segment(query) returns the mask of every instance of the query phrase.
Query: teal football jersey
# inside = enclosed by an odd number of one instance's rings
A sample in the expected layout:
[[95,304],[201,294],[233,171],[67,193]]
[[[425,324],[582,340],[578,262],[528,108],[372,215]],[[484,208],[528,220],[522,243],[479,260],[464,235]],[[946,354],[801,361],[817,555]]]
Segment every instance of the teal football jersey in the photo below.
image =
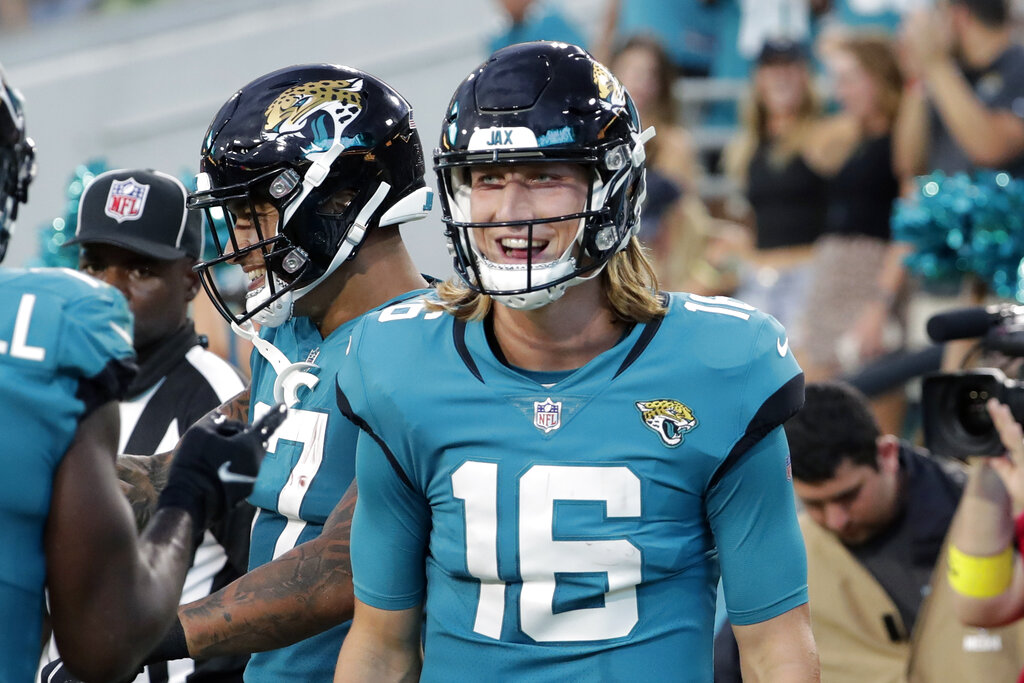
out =
[[99,406],[122,397],[133,372],[132,321],[125,300],[117,290],[87,276],[67,269],[0,270],[0,288],[5,293],[0,308],[0,429],[4,445],[0,452],[0,467],[5,474],[0,499],[0,615],[0,681],[33,681],[39,659],[45,574],[44,531],[49,511],[54,477],[82,419]]
[[[300,387],[297,392],[298,402],[290,407],[287,417],[271,439],[249,502],[257,508],[250,541],[250,569],[267,563],[296,546],[319,535],[327,518],[348,488],[355,475],[355,449],[358,429],[339,414],[335,397],[335,375],[343,358],[355,320],[343,324],[324,340],[310,318],[297,317],[276,328],[262,328],[261,336],[271,342],[292,362],[309,362],[317,366],[308,372],[317,380],[312,388]],[[291,681],[331,680],[341,644],[349,625],[345,623],[288,647],[252,655],[244,676],[248,683],[277,683]],[[250,419],[259,419],[274,403],[274,389],[277,373],[264,358],[254,351],[252,361]],[[410,292],[407,296],[415,296],[423,292]]]
[[803,403],[803,376],[789,349],[785,332],[774,319],[732,299],[671,295],[666,317],[634,328],[616,345],[572,373],[525,373],[505,365],[492,349],[484,323],[462,323],[413,301],[393,306],[359,321],[339,376],[339,405],[363,430],[356,455],[360,493],[351,537],[355,593],[366,604],[394,611],[425,603],[424,681],[709,681],[712,677],[712,640],[717,583],[722,575],[731,618],[737,625],[765,621],[807,601],[805,554],[796,521],[786,442],[780,425]]

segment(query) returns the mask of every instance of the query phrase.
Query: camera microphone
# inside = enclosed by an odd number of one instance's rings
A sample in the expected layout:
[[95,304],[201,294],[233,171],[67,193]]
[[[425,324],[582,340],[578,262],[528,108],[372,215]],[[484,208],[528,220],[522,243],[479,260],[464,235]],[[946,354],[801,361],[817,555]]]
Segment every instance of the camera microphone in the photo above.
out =
[[1024,321],[1024,307],[1012,305],[994,305],[986,307],[974,307],[951,310],[934,315],[928,320],[926,328],[929,336],[934,342],[943,342],[960,339],[983,337],[987,335],[993,326],[1003,323],[1012,322],[1019,318]]

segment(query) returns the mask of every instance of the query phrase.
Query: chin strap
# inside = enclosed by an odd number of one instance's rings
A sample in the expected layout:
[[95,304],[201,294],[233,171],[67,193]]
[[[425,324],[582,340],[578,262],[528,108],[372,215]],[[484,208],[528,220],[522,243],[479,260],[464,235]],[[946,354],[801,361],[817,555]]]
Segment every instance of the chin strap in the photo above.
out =
[[299,400],[297,394],[300,386],[312,390],[318,383],[320,379],[309,371],[319,368],[312,362],[290,362],[283,352],[268,341],[259,336],[250,320],[246,320],[242,325],[232,322],[230,327],[234,333],[253,344],[262,357],[268,361],[277,374],[273,389],[275,402],[282,402],[290,408]]

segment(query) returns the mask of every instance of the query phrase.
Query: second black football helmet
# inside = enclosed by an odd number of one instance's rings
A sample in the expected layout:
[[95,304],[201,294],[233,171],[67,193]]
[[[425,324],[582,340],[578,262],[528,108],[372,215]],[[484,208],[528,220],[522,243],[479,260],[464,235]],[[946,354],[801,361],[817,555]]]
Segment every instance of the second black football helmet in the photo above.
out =
[[[368,230],[422,218],[429,213],[433,196],[425,186],[422,150],[409,103],[384,81],[359,70],[344,66],[321,64],[288,67],[255,79],[232,96],[215,117],[204,140],[196,191],[189,196],[189,207],[206,209],[218,255],[196,267],[220,312],[231,322],[242,323],[251,318],[263,325],[276,326],[289,319],[294,302],[318,285],[358,250]],[[247,294],[245,313],[233,314],[219,291],[211,267],[239,257],[259,249],[265,262],[264,285]],[[278,212],[276,231],[257,226],[258,241],[239,247],[232,217],[242,210],[255,217],[257,205],[268,201]],[[227,240],[220,239],[214,226],[223,219],[227,224]],[[339,205],[339,194],[349,200]]]

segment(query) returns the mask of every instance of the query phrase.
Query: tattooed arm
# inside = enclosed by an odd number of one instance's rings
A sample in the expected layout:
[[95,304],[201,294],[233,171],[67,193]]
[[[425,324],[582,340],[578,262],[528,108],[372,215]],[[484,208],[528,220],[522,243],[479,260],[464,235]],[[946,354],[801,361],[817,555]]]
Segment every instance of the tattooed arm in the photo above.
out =
[[219,592],[180,607],[178,614],[184,630],[190,656],[200,658],[256,652],[284,647],[312,636],[351,618],[354,606],[349,546],[352,516],[358,494],[354,481],[326,521],[320,536],[297,546],[287,553],[239,578]]
[[[130,503],[139,529],[144,528],[155,510],[158,496],[165,486],[173,457],[177,450],[177,446],[174,450],[149,456],[131,455],[119,455],[117,461],[117,470],[122,489]],[[202,418],[206,419],[216,412],[244,423],[248,422],[250,398],[250,390],[247,388]]]

